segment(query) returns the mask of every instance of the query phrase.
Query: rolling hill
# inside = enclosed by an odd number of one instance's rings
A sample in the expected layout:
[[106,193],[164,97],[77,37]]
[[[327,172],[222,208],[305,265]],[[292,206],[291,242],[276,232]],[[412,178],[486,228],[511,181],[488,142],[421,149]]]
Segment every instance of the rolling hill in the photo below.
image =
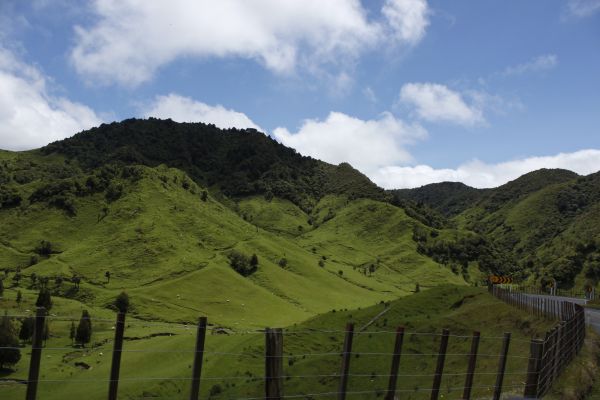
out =
[[600,277],[600,212],[600,173],[581,176],[567,170],[539,170],[525,175],[498,188],[481,190],[454,183],[435,184],[416,189],[395,192],[395,196],[420,202],[450,217],[456,226],[482,234],[511,256],[524,276],[529,276],[531,281],[555,278],[563,288],[575,285],[580,288],[587,282],[596,285]]

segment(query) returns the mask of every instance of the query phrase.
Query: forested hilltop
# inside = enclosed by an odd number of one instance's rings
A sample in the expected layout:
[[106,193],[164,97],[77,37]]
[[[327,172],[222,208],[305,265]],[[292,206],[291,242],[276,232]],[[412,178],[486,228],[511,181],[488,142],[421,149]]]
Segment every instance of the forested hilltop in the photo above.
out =
[[132,119],[117,123],[105,124],[62,141],[53,143],[41,149],[42,154],[61,154],[72,160],[76,160],[81,167],[87,170],[114,163],[129,165],[143,165],[154,167],[163,164],[183,170],[193,179],[200,184],[218,189],[225,195],[237,197],[255,195],[275,196],[289,200],[304,209],[310,209],[319,199],[328,194],[346,194],[352,199],[357,197],[385,200],[387,195],[367,178],[348,164],[335,166],[298,154],[295,150],[281,145],[268,136],[253,129],[232,129],[222,130],[214,126],[201,123],[177,123],[170,120],[150,119],[146,120]]

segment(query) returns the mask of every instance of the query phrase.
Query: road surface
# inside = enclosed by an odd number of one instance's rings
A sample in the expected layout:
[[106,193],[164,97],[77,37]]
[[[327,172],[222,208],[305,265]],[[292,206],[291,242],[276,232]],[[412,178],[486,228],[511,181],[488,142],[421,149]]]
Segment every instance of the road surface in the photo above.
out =
[[[592,327],[597,333],[600,333],[600,310],[597,309],[585,308],[586,322],[587,325]],[[583,305],[587,303],[587,299],[578,298],[574,298],[558,296],[543,295],[529,294],[525,295],[532,298],[539,298],[551,300],[560,300],[567,301],[578,304]]]

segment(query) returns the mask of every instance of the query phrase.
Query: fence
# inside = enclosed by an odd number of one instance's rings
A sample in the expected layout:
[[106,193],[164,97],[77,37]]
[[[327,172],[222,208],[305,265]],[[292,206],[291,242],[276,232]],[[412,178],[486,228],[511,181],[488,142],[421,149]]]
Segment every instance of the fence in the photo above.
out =
[[565,289],[548,287],[543,289],[538,286],[520,286],[513,286],[513,291],[518,291],[529,294],[535,294],[540,295],[564,297],[577,298],[589,300],[596,300],[600,299],[600,293],[596,293],[595,288],[577,288]]
[[[430,380],[426,387],[417,389],[432,400],[440,398],[445,393],[462,392],[462,399],[481,398],[481,391],[487,390],[486,398],[501,399],[503,392],[515,393],[519,391],[529,398],[537,397],[549,387],[572,356],[567,356],[568,343],[574,326],[567,320],[564,327],[559,327],[542,342],[531,341],[531,356],[509,354],[510,345],[526,346],[530,342],[512,338],[510,333],[493,337],[484,337],[478,331],[470,335],[453,335],[447,329],[440,333],[427,333],[409,332],[400,327],[393,331],[364,331],[351,324],[337,331],[316,331],[325,334],[332,332],[344,334],[343,347],[328,353],[308,353],[301,356],[333,356],[341,358],[337,373],[323,375],[305,375],[293,376],[284,373],[284,332],[290,339],[299,332],[270,328],[251,332],[265,336],[264,357],[264,375],[256,378],[264,381],[264,397],[244,397],[243,400],[332,397],[343,400],[350,396],[361,398],[383,398],[387,400],[406,397],[417,391],[406,386],[417,379]],[[193,357],[193,366],[189,379],[189,400],[198,400],[201,382],[212,381],[220,377],[202,377],[204,355],[220,354],[205,350],[205,340],[208,327],[206,318],[200,318],[196,331],[195,349],[190,352]],[[42,308],[36,311],[32,349],[26,395],[26,400],[35,400],[39,383],[45,381],[39,379],[42,354],[42,332],[47,316]],[[120,380],[121,355],[128,351],[137,351],[123,348],[125,328],[125,314],[118,314],[115,327],[110,377],[107,381],[107,396],[109,400],[117,400]],[[337,388],[326,392],[286,394],[283,388],[290,378],[308,379],[315,377],[328,379]],[[356,347],[356,339],[373,334],[389,334],[393,342],[389,352],[365,352]],[[358,357],[389,357],[389,373],[371,374],[352,368]],[[408,350],[406,344],[416,337],[434,337],[435,348],[431,354],[421,354]],[[425,357],[434,361],[430,371],[415,373],[401,368],[401,359],[406,358],[415,364]],[[372,380],[377,377],[386,383],[375,390],[360,390],[349,388],[351,381],[365,378]],[[500,345],[499,353],[479,352],[481,340],[493,340]],[[506,301],[513,301],[515,296],[509,296],[498,287],[494,294]],[[462,381],[462,385],[444,386],[441,381],[451,377],[453,382]],[[507,363],[510,359],[524,368],[507,370]],[[453,345],[456,350],[464,344],[468,351],[448,351]],[[449,363],[447,359],[457,359],[461,360],[458,364]],[[460,367],[461,371],[449,369],[452,365]],[[510,380],[507,385],[505,378]]]
[[530,349],[530,355],[525,393],[525,397],[538,398],[546,394],[552,385],[557,379],[562,371],[579,353],[584,343],[586,331],[585,320],[585,311],[580,305],[561,299],[547,297],[535,296],[519,291],[513,291],[493,284],[490,289],[493,295],[511,305],[523,310],[528,311],[535,316],[559,321],[553,328],[546,333],[544,339],[532,339]]

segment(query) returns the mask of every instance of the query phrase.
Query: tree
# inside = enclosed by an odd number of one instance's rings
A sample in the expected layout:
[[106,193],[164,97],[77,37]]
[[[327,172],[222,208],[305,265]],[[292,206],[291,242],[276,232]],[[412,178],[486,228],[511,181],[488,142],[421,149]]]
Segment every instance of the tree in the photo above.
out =
[[35,287],[37,282],[37,276],[34,271],[30,276],[31,283],[32,287]]
[[3,279],[0,279],[0,298],[3,297],[4,292],[4,288]]
[[416,283],[414,292],[417,293],[421,292],[420,291],[420,287],[419,283]]
[[71,278],[71,282],[75,285],[76,289],[80,289],[79,288],[81,282],[81,278],[80,277],[76,275]]
[[110,271],[106,271],[105,273],[105,277],[107,280],[107,285],[110,281],[111,274]]
[[40,291],[38,295],[38,297],[36,301],[36,306],[39,307],[43,307],[45,310],[47,314],[48,314],[52,307],[52,301],[50,293],[50,292],[44,285]]
[[82,315],[80,320],[76,331],[75,338],[76,342],[80,344],[83,347],[85,347],[85,344],[90,342],[92,333],[91,317],[87,310],[83,310]]
[[23,341],[24,342],[29,342],[32,338],[34,329],[34,325],[35,321],[33,317],[26,317],[22,322],[21,327],[19,333],[19,339]]
[[50,256],[53,252],[53,246],[51,242],[44,240],[43,239],[35,249],[35,252],[41,256]]
[[19,340],[12,322],[11,318],[9,318],[5,310],[5,314],[0,321],[0,369],[3,369],[5,365],[11,366],[17,363],[21,357],[20,349],[18,348],[19,344]]
[[20,290],[18,290],[17,293],[16,297],[16,301],[20,309],[20,306],[22,302],[22,294]]
[[129,308],[130,303],[129,301],[129,297],[126,292],[121,292],[117,297],[114,304],[118,311],[122,313],[127,313]]
[[250,266],[253,268],[257,268],[257,267],[259,263],[258,259],[256,254],[253,254],[250,259]]
[[208,198],[208,194],[207,191],[203,191],[201,194],[201,200],[204,202],[206,202]]
[[14,275],[12,279],[14,284],[14,286],[18,286],[20,281],[22,277],[20,270],[21,269],[17,269],[17,270]]
[[71,323],[69,337],[71,340],[71,341],[72,346],[76,337],[76,328],[74,322],[75,321],[71,321]]
[[284,258],[281,258],[278,263],[281,268],[285,268],[287,265],[287,260],[284,256]]

